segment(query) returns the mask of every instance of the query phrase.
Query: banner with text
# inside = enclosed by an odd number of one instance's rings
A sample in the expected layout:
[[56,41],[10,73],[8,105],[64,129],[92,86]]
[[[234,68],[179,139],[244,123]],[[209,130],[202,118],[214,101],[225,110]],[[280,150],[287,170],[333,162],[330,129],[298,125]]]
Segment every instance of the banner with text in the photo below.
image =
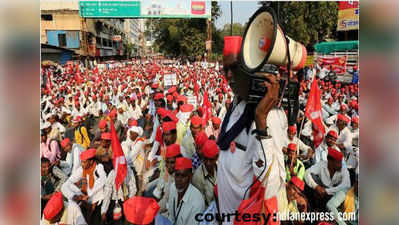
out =
[[347,57],[345,56],[341,56],[343,57],[318,57],[317,61],[320,66],[322,65],[324,66],[328,65],[327,69],[328,68],[329,70],[329,66],[332,66],[332,70],[337,74],[344,74],[346,71],[346,67]]
[[340,1],[338,4],[338,19],[337,30],[339,31],[358,30],[359,28],[359,2],[357,1]]

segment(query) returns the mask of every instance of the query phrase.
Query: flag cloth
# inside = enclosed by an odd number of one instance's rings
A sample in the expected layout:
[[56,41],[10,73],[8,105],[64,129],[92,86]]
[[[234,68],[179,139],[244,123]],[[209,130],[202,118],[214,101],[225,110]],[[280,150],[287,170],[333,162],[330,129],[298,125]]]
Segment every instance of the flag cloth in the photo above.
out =
[[305,110],[305,115],[308,119],[312,121],[313,128],[313,132],[314,148],[316,148],[320,145],[323,140],[325,132],[325,128],[322,121],[322,115],[321,96],[321,92],[318,86],[318,80],[314,79],[312,83],[308,98],[307,103]]
[[212,115],[212,107],[211,103],[208,98],[208,94],[206,90],[203,96],[203,106],[204,114],[202,118],[203,118],[204,122],[207,122],[210,118]]
[[50,71],[47,71],[47,77],[46,86],[48,93],[51,93],[51,90],[53,86],[52,84]]
[[116,191],[118,191],[125,178],[127,174],[127,168],[126,159],[122,150],[122,148],[115,129],[113,121],[111,119],[110,123],[111,133],[111,142],[112,150],[113,156],[112,154],[113,162],[113,166],[116,172],[115,183],[116,187]]

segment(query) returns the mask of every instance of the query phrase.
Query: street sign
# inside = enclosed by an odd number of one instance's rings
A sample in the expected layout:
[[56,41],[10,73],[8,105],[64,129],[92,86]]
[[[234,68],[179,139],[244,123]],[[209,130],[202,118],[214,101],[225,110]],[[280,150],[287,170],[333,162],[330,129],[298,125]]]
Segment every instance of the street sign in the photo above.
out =
[[108,18],[127,17],[140,17],[140,9],[141,1],[99,1],[83,0],[79,0],[79,12],[81,17],[90,18],[105,18],[110,17]]
[[84,18],[206,18],[211,19],[211,0],[153,0],[138,0],[134,1],[126,0],[110,0],[106,1],[94,0],[79,0],[79,15]]

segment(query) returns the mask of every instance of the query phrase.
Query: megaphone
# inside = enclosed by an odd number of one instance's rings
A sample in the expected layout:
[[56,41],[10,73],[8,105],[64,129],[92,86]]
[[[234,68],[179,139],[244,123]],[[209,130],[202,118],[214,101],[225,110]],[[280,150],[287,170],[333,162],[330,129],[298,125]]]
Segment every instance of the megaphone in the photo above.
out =
[[[286,36],[278,23],[277,17],[273,9],[269,7],[261,7],[251,17],[245,30],[243,38],[239,45],[241,47],[236,64],[229,66],[233,74],[234,83],[238,84],[231,88],[241,97],[251,103],[257,103],[264,95],[267,91],[263,85],[263,76],[260,72],[277,73],[280,66],[286,66],[294,70],[298,70],[304,67],[307,56],[306,48],[301,44]],[[226,53],[230,53],[227,48],[232,48],[231,41],[233,44],[233,49],[237,44],[238,37],[226,37],[225,38],[224,60],[229,57]],[[280,86],[280,94],[282,94],[284,88]],[[229,40],[233,38],[235,41]]]
[[245,70],[252,73],[261,70],[265,64],[270,64],[282,66],[287,66],[290,60],[290,65],[293,70],[298,70],[304,67],[305,61],[306,63],[307,53],[306,48],[301,44],[286,36],[278,23],[276,14],[272,8],[266,7],[262,7],[256,11],[254,15],[251,17],[244,33],[242,47],[240,61]]

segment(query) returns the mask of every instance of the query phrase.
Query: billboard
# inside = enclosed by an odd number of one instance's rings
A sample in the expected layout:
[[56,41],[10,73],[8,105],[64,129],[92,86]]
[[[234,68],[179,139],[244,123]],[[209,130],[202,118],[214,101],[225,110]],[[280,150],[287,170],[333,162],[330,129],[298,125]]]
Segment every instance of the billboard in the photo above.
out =
[[359,28],[359,2],[357,1],[340,1],[338,4],[338,19],[337,30],[339,31],[358,30]]
[[96,0],[98,1],[90,0],[79,0],[79,12],[81,17],[88,18],[211,18],[211,0],[167,0],[169,1],[161,0],[138,0],[134,1],[126,0],[121,0],[117,1],[113,0],[104,1]]

